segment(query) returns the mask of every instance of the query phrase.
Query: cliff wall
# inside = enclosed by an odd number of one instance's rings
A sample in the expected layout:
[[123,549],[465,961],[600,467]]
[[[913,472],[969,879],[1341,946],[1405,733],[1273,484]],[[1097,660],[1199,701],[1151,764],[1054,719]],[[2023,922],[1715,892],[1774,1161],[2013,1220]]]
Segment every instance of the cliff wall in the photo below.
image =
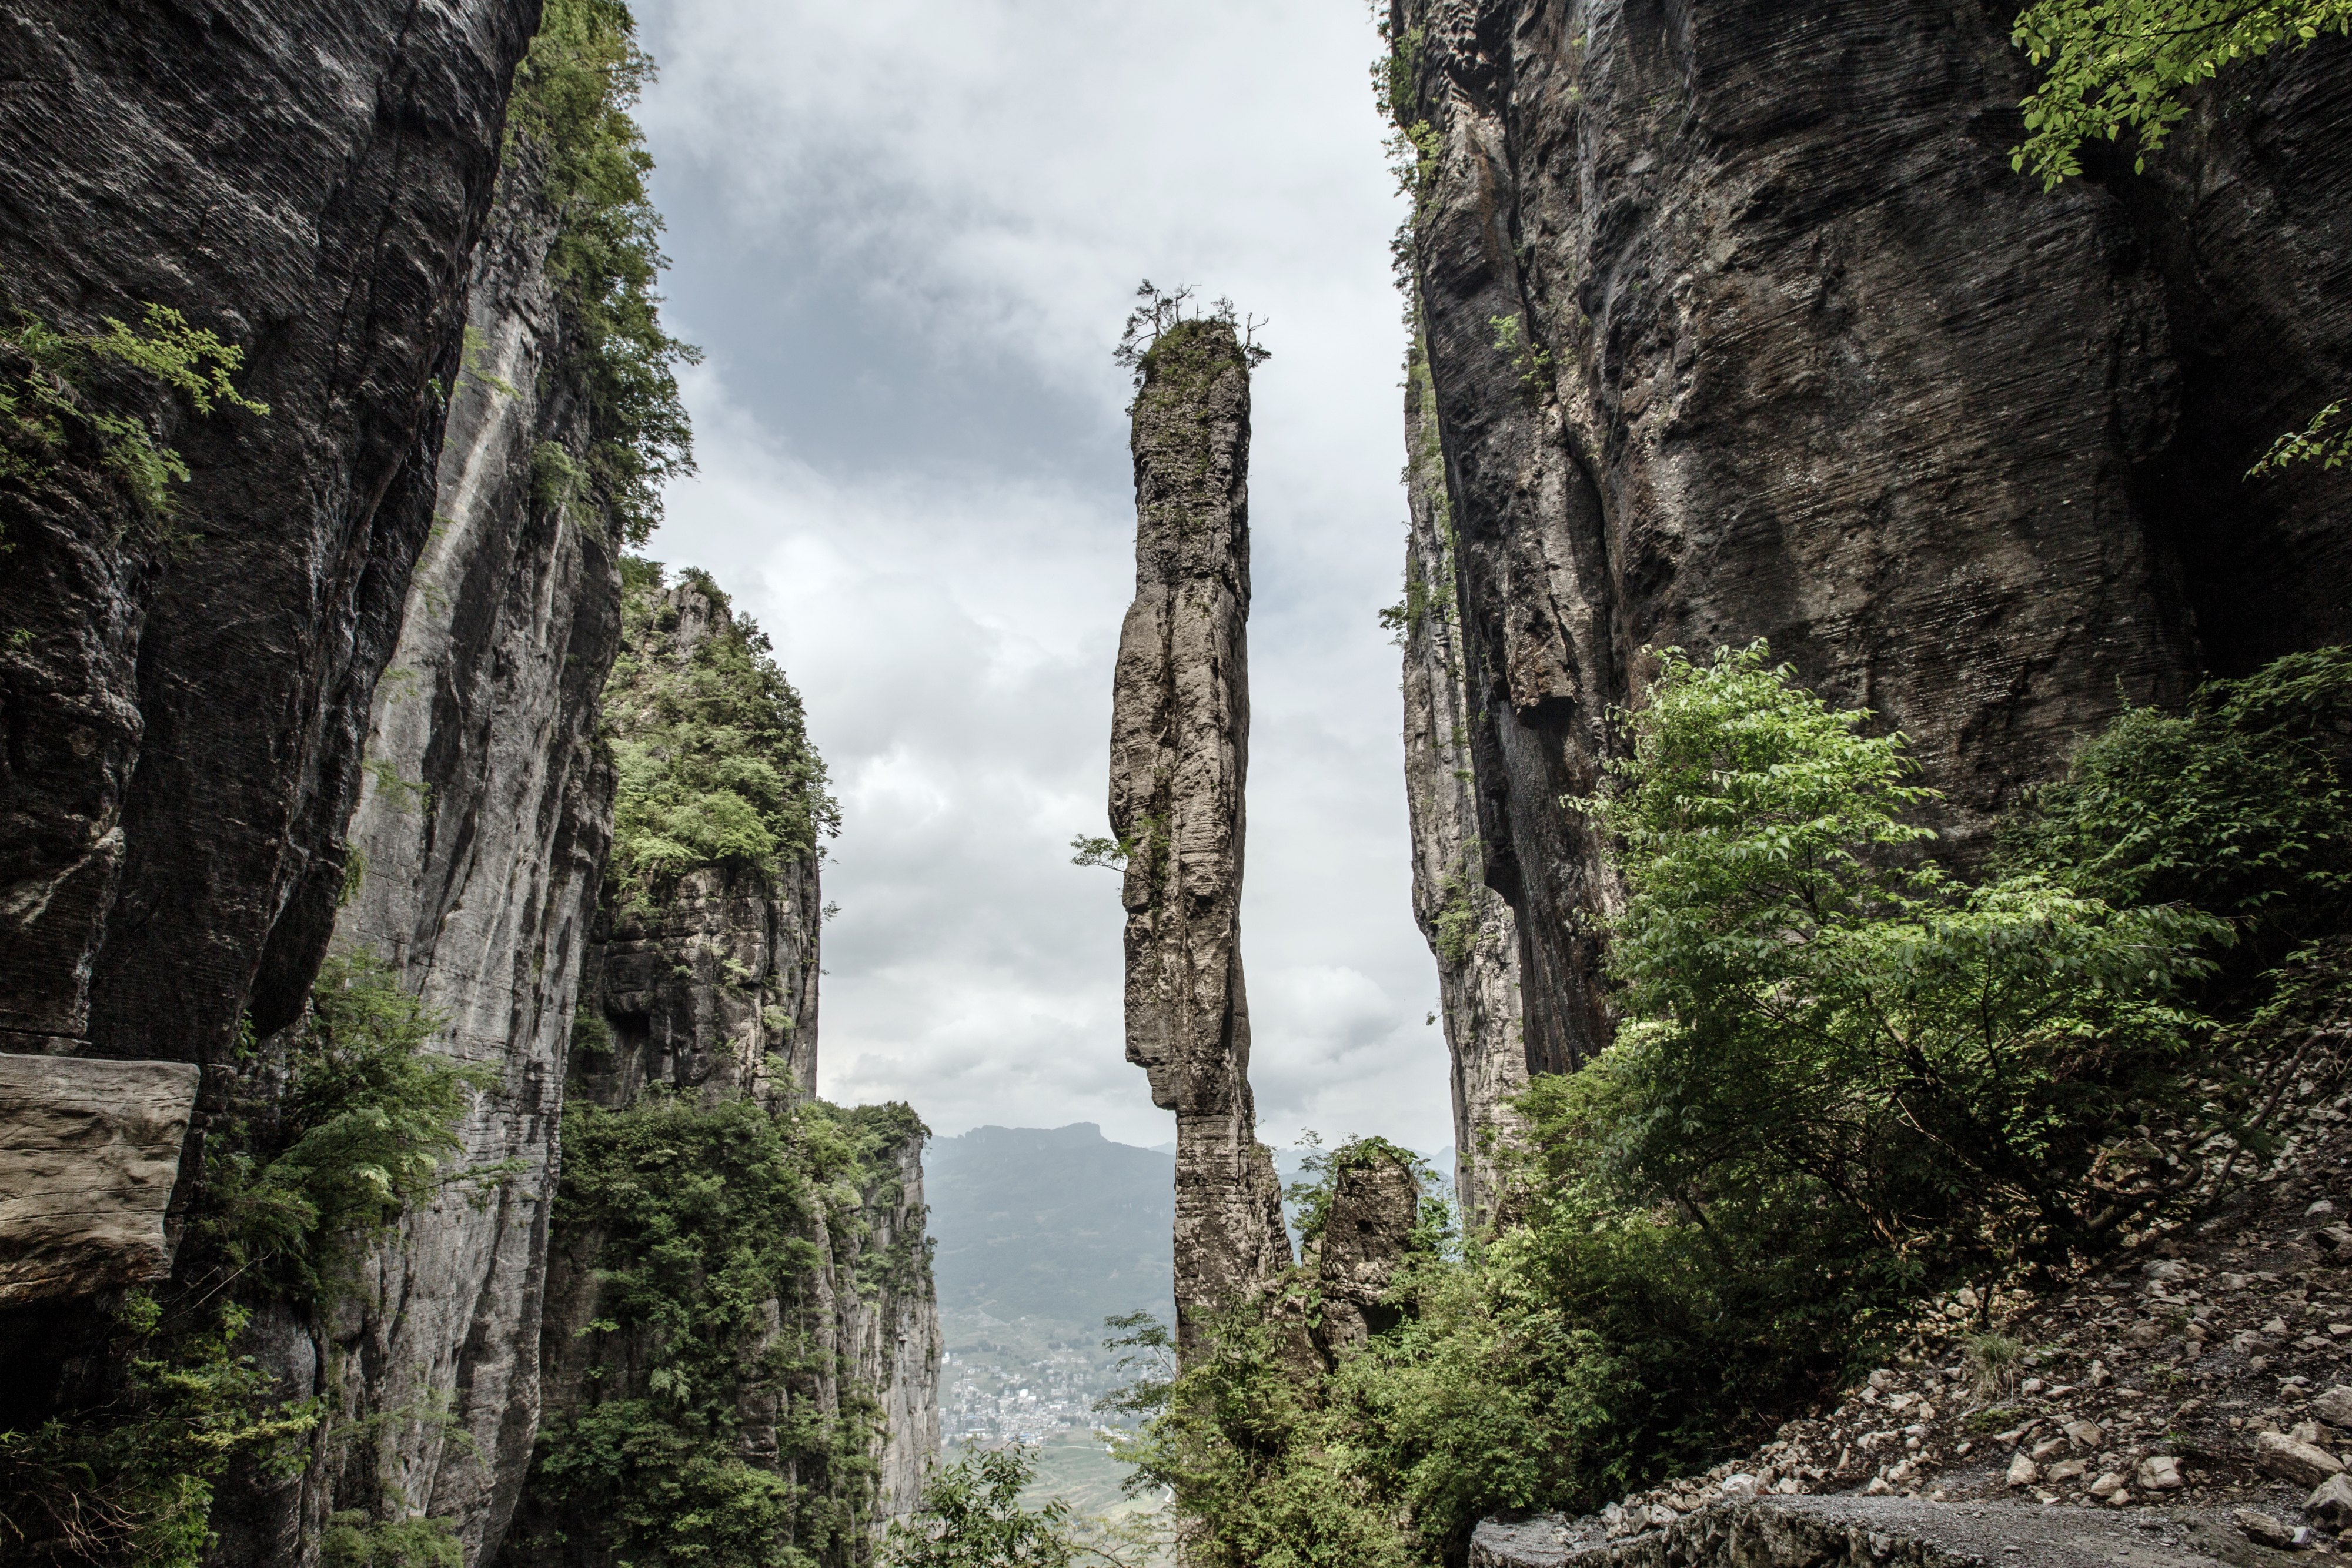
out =
[[443,1025],[436,1050],[494,1069],[499,1081],[460,1127],[459,1165],[510,1169],[484,1202],[455,1190],[406,1218],[394,1242],[375,1251],[320,1363],[330,1366],[340,1419],[320,1448],[334,1458],[310,1477],[310,1515],[354,1509],[375,1518],[421,1512],[448,1521],[470,1563],[504,1532],[529,1464],[538,1413],[539,1317],[564,1060],[610,822],[612,777],[595,744],[599,693],[618,645],[620,583],[606,521],[595,508],[554,498],[533,481],[542,443],[583,455],[592,434],[589,407],[546,264],[556,226],[528,151],[510,164],[497,212],[474,260],[466,369],[454,389],[431,534],[413,576],[398,643],[372,711],[365,783],[349,833],[358,881],[336,924],[337,940],[384,957]]
[[63,333],[89,333],[160,303],[246,354],[235,382],[268,415],[218,402],[209,416],[130,371],[90,371],[82,391],[97,411],[142,423],[186,465],[166,516],[140,500],[79,423],[64,452],[19,452],[34,467],[0,490],[10,558],[0,581],[0,694],[9,741],[0,777],[0,1022],[15,1050],[216,1062],[247,1013],[265,1034],[297,1016],[332,925],[373,693],[394,644],[411,568],[430,528],[444,409],[433,388],[457,379],[469,256],[490,204],[509,78],[538,20],[534,0],[264,5],[230,1],[195,12],[140,3],[14,8],[0,24],[0,281],[14,327],[25,312]]
[[[621,783],[614,866],[593,936],[566,1084],[565,1167],[555,1209],[540,1351],[545,1369],[545,1427],[518,1532],[499,1561],[544,1564],[654,1561],[708,1543],[695,1530],[791,1546],[828,1565],[865,1562],[887,1521],[911,1511],[940,1441],[937,1389],[941,1342],[924,1225],[921,1151],[929,1132],[905,1105],[835,1109],[814,1100],[821,894],[816,837],[832,820],[822,769],[802,730],[797,698],[765,655],[766,643],[704,576],[668,582],[648,563],[628,561],[623,654],[606,693],[604,725]],[[697,1525],[676,1525],[681,1498],[695,1499]]]
[[[1615,896],[1594,842],[1560,798],[1591,791],[1613,744],[1605,716],[1638,688],[1643,646],[1770,643],[1810,684],[1905,732],[1938,789],[1946,852],[1966,863],[1996,815],[2122,704],[2174,701],[2196,678],[2352,633],[2352,545],[2344,473],[2241,480],[2263,448],[2352,382],[2352,52],[2340,38],[2231,71],[2143,177],[2110,158],[2053,194],[2009,167],[2028,79],[2002,9],[1875,0],[1815,16],[1710,0],[1402,0],[1391,12],[1391,99],[1412,146],[1415,211],[1403,251],[1430,381],[1417,440],[1436,439],[1415,503],[1414,571],[1436,580],[1427,495],[1442,471],[1453,594],[1408,628],[1408,729],[1466,750],[1483,879],[1514,912],[1524,1041],[1497,1028],[1454,1034],[1463,1075],[1517,1050],[1534,1071],[1569,1068],[1609,1037],[1595,923]],[[1413,761],[1417,823],[1460,817],[1441,800],[1446,758],[1431,739]],[[1458,642],[1464,716],[1451,720],[1428,656],[1446,620]],[[1466,825],[1418,832],[1421,883],[1443,887]],[[1448,980],[1448,1019],[1476,986]]]

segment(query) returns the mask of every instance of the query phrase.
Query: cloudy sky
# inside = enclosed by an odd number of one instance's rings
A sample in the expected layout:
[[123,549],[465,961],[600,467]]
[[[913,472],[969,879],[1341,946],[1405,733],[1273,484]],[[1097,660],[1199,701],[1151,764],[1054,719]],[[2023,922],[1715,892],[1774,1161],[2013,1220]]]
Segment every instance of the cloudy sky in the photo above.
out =
[[1375,1132],[1428,1149],[1451,1139],[1433,965],[1410,919],[1396,655],[1374,619],[1397,596],[1402,550],[1400,303],[1388,277],[1388,240],[1399,218],[1366,76],[1379,42],[1359,0],[638,0],[643,37],[662,70],[642,110],[669,231],[671,327],[709,351],[688,382],[702,474],[675,488],[654,555],[710,569],[772,634],[833,771],[845,822],[829,860],[820,1088],[829,1099],[906,1098],[940,1131],[1098,1121],[1110,1137],[1150,1145],[1172,1134],[1120,1051],[1119,911],[1114,873],[1068,864],[1070,837],[1102,831],[1111,663],[1133,576],[1126,378],[1108,357],[1138,279],[1192,284],[1271,319],[1255,409],[1252,829],[1244,922],[1262,1130],[1271,1140]]

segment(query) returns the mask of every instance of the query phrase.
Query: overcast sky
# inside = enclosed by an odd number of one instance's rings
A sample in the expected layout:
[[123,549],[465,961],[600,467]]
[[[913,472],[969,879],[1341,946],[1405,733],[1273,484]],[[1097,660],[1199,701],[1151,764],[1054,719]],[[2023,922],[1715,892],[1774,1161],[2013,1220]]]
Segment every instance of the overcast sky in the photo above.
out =
[[642,108],[675,265],[667,284],[671,328],[709,352],[687,382],[702,473],[674,488],[654,556],[708,567],[772,635],[832,770],[845,821],[824,876],[840,913],[824,936],[820,1091],[834,1101],[908,1100],[937,1131],[1097,1121],[1113,1139],[1154,1145],[1172,1134],[1121,1049],[1118,878],[1067,863],[1071,836],[1103,831],[1111,663],[1133,576],[1126,375],[1108,358],[1138,280],[1190,284],[1272,320],[1254,406],[1251,830],[1244,920],[1262,1134],[1378,1133],[1428,1150],[1451,1141],[1433,963],[1411,920],[1396,655],[1374,617],[1399,595],[1402,547],[1400,301],[1389,279],[1388,240],[1399,219],[1366,75],[1379,41],[1357,0],[638,0],[643,37],[662,72]]

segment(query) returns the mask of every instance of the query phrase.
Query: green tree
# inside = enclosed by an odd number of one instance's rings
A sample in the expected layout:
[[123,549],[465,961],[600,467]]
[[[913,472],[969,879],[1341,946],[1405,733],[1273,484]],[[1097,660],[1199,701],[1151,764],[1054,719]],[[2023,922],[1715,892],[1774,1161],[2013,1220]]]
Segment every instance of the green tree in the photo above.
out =
[[2352,32],[2352,0],[2037,0],[2016,18],[2012,39],[2044,73],[2041,85],[2023,102],[2028,137],[2012,153],[2013,167],[2039,175],[2047,190],[2082,171],[2077,152],[2084,141],[2116,141],[2128,129],[2135,136],[2135,169],[2140,169],[2187,112],[2185,92],[2231,63],[2258,57],[2279,47],[2302,47],[2326,31]]
[[971,1453],[933,1476],[924,1490],[919,1508],[909,1519],[892,1525],[881,1554],[887,1568],[1139,1568],[1152,1558],[1156,1537],[1149,1526],[1116,1526],[1075,1518],[1067,1503],[1054,1498],[1034,1511],[1022,1504],[1021,1496],[1035,1479],[1035,1458],[1031,1449],[1016,1448]]

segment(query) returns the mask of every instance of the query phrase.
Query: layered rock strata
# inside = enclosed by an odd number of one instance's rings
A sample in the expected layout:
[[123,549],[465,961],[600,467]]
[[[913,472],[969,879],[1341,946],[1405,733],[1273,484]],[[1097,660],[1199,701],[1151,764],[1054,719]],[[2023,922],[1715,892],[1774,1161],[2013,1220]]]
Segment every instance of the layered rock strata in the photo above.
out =
[[310,1364],[334,1368],[337,1418],[319,1446],[337,1458],[310,1477],[311,1509],[427,1514],[449,1522],[469,1563],[502,1537],[528,1468],[539,1409],[539,1321],[565,1054],[611,821],[611,772],[596,746],[597,699],[618,643],[620,585],[606,522],[593,505],[564,503],[533,482],[549,443],[582,457],[591,437],[589,403],[545,265],[554,229],[529,162],[515,163],[474,263],[466,371],[454,388],[435,507],[436,525],[412,578],[399,641],[372,710],[365,785],[349,832],[357,879],[336,940],[386,958],[444,1025],[437,1051],[496,1069],[500,1082],[460,1127],[459,1164],[512,1170],[481,1202],[454,1190],[404,1220],[395,1239],[371,1258],[360,1289]]
[[152,1281],[169,1273],[170,1259],[164,1220],[197,1088],[198,1071],[192,1064],[152,1061],[125,1062],[0,1053],[0,1306],[87,1294],[97,1289]]
[[1517,1129],[1508,1099],[1528,1083],[1518,967],[1518,937],[1510,904],[1487,884],[1471,731],[1477,720],[1468,688],[1455,573],[1456,546],[1426,358],[1417,340],[1408,362],[1405,407],[1409,517],[1404,599],[1395,615],[1403,660],[1405,771],[1412,849],[1414,916],[1438,966],[1442,1024],[1448,1051],[1454,1132],[1456,1198],[1466,1225],[1492,1218],[1496,1197],[1492,1167]]
[[0,493],[11,557],[0,581],[0,693],[11,740],[0,783],[0,1025],[18,1049],[213,1063],[226,1056],[246,1015],[265,1034],[296,1017],[330,938],[373,687],[394,648],[411,570],[431,526],[445,386],[457,380],[469,256],[490,204],[510,77],[538,20],[533,0],[228,2],[198,15],[143,3],[17,8],[0,27],[0,272],[12,327],[24,312],[65,333],[103,331],[107,316],[138,325],[157,303],[246,353],[235,382],[267,415],[217,402],[209,416],[127,370],[84,371],[79,393],[96,412],[145,423],[190,471],[159,516],[79,434]]
[[1419,1212],[1420,1186],[1409,1165],[1398,1155],[1381,1149],[1352,1160],[1337,1173],[1320,1233],[1313,1242],[1311,1263],[1321,1309],[1318,1338],[1326,1360],[1334,1364],[1376,1333],[1395,1325],[1402,1312],[1385,1300],[1391,1282],[1411,1247]]
[[1391,12],[1394,108],[1413,145],[1415,210],[1406,246],[1443,476],[1483,876],[1514,911],[1527,1069],[1568,1069],[1609,1038],[1597,924],[1615,895],[1596,843],[1561,798],[1591,792],[1613,743],[1606,715],[1640,687],[1644,646],[1770,643],[1811,685],[1905,732],[1942,800],[1944,852],[1967,863],[1997,815],[2123,704],[2174,701],[2199,676],[2352,634],[2351,478],[2308,466],[2273,482],[2242,483],[2248,464],[2352,379],[2352,47],[2336,38],[2231,71],[2144,177],[2110,157],[2053,195],[2009,167],[2029,78],[2001,14],[1877,0],[1805,23],[1717,0],[1668,10],[1624,0],[1400,0]]
[[1234,1302],[1290,1265],[1272,1155],[1257,1140],[1248,1072],[1250,1037],[1239,936],[1249,716],[1245,627],[1250,592],[1247,518],[1250,361],[1230,322],[1184,321],[1165,331],[1141,361],[1131,438],[1138,513],[1136,594],[1123,624],[1115,674],[1109,782],[1109,823],[1125,852],[1126,1058],[1147,1071],[1154,1104],[1176,1113],[1174,1288],[1180,1354],[1196,1346],[1203,1315]]

